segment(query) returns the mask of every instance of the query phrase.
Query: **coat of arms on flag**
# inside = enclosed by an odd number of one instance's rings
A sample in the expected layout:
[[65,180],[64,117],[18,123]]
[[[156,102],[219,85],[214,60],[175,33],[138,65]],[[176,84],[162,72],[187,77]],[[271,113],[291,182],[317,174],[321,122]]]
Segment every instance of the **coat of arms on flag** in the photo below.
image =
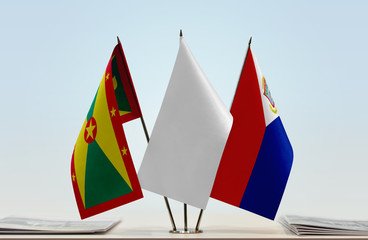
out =
[[86,117],[75,146],[71,162],[71,171],[72,183],[79,211],[82,219],[139,199],[143,197],[141,189],[128,147],[122,123],[141,117],[141,112],[124,54],[120,41],[114,49],[96,94]]

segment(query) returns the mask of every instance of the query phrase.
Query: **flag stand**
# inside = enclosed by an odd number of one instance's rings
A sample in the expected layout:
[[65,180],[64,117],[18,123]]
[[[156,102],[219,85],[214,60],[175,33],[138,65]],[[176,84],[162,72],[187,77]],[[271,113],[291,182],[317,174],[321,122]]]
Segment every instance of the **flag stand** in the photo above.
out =
[[197,222],[196,227],[193,231],[193,229],[189,230],[188,228],[187,217],[187,204],[184,203],[184,228],[183,230],[179,230],[175,229],[169,231],[170,233],[181,234],[191,234],[202,233],[203,231],[199,229],[199,227],[201,219],[203,213],[203,209],[201,209]]

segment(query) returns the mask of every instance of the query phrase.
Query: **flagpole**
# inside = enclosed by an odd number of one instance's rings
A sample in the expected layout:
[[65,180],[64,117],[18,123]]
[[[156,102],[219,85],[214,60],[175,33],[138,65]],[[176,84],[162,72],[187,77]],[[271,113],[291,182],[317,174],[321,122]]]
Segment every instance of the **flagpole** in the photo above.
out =
[[148,143],[149,143],[149,139],[150,140],[148,132],[146,126],[143,116],[143,115],[142,113],[140,120],[141,118],[141,121],[145,135],[147,142]]
[[199,228],[202,216],[204,210],[202,209],[201,208],[200,212],[197,222],[195,229],[195,231],[199,231]]
[[[173,229],[175,231],[177,230],[176,227],[175,223],[171,210],[168,200],[166,196],[164,196],[164,198],[166,205],[167,209],[169,213],[170,218]],[[143,116],[142,112],[140,117],[143,128],[147,142],[148,144],[150,140],[146,125]],[[117,36],[118,45],[119,44],[121,44],[119,37]]]
[[[188,232],[187,219],[187,205],[188,204],[184,203],[184,232]],[[204,210],[202,209],[201,208],[200,212],[197,222],[196,226],[195,231],[191,231],[194,233],[198,233],[203,232],[199,230],[199,227],[201,220],[202,215]],[[182,29],[180,29],[180,35],[179,33],[180,38],[183,37]]]
[[[187,205],[188,204],[184,203],[184,232],[188,232],[187,217]],[[180,32],[179,35],[181,39],[183,36],[182,29],[180,29]]]
[[239,79],[235,90],[234,95],[232,102],[230,106],[230,111],[234,100],[236,91],[237,91],[240,80],[241,75],[242,75],[245,63],[246,60],[249,52],[252,40],[252,37],[250,37],[248,44],[248,48],[245,56],[243,66],[241,70],[240,75],[238,79]]
[[170,218],[174,233],[176,230],[177,232],[177,230],[174,220],[171,210],[168,200],[168,199],[165,195],[164,198],[166,205]]
[[188,204],[184,203],[184,231],[187,232],[188,231],[187,216],[187,205]]

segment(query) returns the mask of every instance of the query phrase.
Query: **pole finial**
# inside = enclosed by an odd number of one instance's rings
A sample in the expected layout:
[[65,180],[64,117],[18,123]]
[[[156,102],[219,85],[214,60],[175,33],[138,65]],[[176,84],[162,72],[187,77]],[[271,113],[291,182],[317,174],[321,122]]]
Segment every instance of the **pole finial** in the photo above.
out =
[[250,46],[252,41],[252,37],[250,37],[248,45]]
[[119,37],[117,36],[118,45],[119,44],[121,44]]
[[182,30],[181,28],[180,31],[180,37],[183,37]]

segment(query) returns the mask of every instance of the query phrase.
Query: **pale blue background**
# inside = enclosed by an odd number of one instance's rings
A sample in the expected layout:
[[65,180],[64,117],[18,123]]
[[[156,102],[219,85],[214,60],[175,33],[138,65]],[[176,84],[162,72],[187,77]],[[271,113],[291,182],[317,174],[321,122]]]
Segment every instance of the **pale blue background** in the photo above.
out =
[[[288,213],[330,217],[368,219],[368,149],[367,62],[368,49],[367,45],[368,1],[216,1],[203,1],[0,1],[0,77],[1,81],[0,108],[0,216],[11,214],[52,217],[62,213],[77,219],[79,215],[76,207],[70,179],[70,161],[76,139],[116,42],[117,34],[121,39],[149,132],[153,127],[172,71],[179,45],[179,29],[183,29],[184,37],[207,76],[227,106],[231,103],[250,36],[253,36],[252,48],[265,76],[294,149],[294,164],[278,216]],[[128,212],[166,212],[162,197],[144,191],[146,198],[100,215],[105,216],[122,216]],[[146,145],[139,119],[124,125],[136,169],[140,166]],[[207,213],[251,214],[212,199],[207,206]],[[181,210],[181,205],[173,205]]]

